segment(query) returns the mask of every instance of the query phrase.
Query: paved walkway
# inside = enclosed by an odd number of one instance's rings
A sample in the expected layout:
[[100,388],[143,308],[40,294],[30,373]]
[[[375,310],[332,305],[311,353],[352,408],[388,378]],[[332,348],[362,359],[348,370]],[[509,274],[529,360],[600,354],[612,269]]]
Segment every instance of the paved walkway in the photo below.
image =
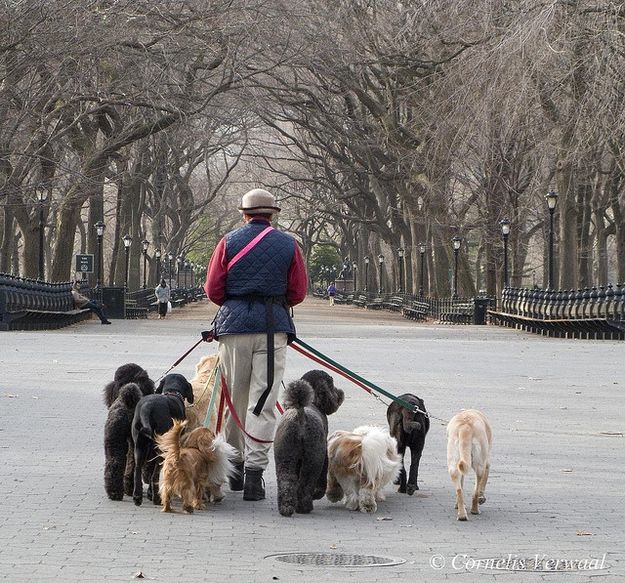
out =
[[[117,321],[107,328],[92,320],[60,331],[0,333],[0,581],[34,582],[130,581],[140,571],[148,582],[278,581],[510,581],[622,581],[625,577],[623,487],[623,469],[625,465],[623,343],[548,339],[492,327],[418,325],[388,313],[374,313],[311,299],[295,311],[300,337],[395,394],[411,391],[423,397],[430,412],[446,419],[461,408],[477,407],[488,413],[495,431],[492,470],[482,515],[460,524],[454,519],[453,494],[446,468],[444,427],[433,424],[421,462],[421,490],[411,498],[388,489],[388,498],[374,515],[355,513],[321,499],[312,514],[285,519],[277,513],[273,467],[267,473],[268,499],[259,503],[243,502],[240,493],[229,493],[222,504],[192,515],[164,514],[149,504],[136,509],[130,499],[111,503],[103,491],[103,425],[107,414],[100,393],[118,365],[131,361],[144,365],[155,379],[194,342],[213,317],[207,302],[175,312],[169,320]],[[401,565],[371,568],[306,566],[281,563],[268,555],[287,552],[372,555],[405,560]],[[385,407],[355,386],[338,379],[348,395],[345,404],[330,420],[330,430],[364,424],[385,424]],[[537,564],[545,570],[557,567],[553,561],[603,561],[604,570],[553,573],[527,572]],[[287,382],[315,366],[291,350],[287,365]],[[178,369],[190,377],[201,354],[215,352],[216,345],[202,345]],[[503,558],[498,567],[478,560]]]

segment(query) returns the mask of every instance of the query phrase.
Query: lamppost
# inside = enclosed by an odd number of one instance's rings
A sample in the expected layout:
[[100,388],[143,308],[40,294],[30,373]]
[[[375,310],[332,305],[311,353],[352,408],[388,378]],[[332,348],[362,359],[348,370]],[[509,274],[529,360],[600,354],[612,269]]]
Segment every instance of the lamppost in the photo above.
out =
[[550,216],[549,250],[549,261],[548,265],[549,269],[548,276],[548,289],[553,289],[554,279],[554,263],[553,258],[554,236],[554,214],[557,203],[558,195],[552,189],[545,197],[548,205]]
[[426,247],[425,243],[419,243],[420,263],[420,279],[419,296],[423,298],[424,288],[424,269],[425,257]]
[[358,290],[357,283],[357,266],[358,268],[356,261],[352,261],[353,281],[353,288],[354,292]]
[[405,252],[404,248],[400,247],[397,251],[399,259],[399,288],[398,293],[403,293],[404,289],[404,260]]
[[182,266],[184,261],[184,257],[180,254],[177,258],[177,288],[181,287],[180,286],[180,274]]
[[97,238],[97,255],[98,259],[97,270],[97,277],[96,288],[100,288],[102,283],[103,275],[103,234],[105,229],[105,225],[102,221],[98,221],[94,226],[96,230]]
[[130,247],[132,242],[132,238],[130,235],[126,235],[122,238],[124,243],[125,251],[125,278],[124,285],[127,291],[128,288],[129,268],[129,257]]
[[155,252],[156,266],[156,280],[158,286],[160,284],[161,274],[161,252],[158,248]]
[[187,288],[188,286],[188,280],[187,282],[188,276],[188,272],[190,268],[190,263],[189,261],[185,261],[184,266],[184,287]]
[[169,252],[167,256],[168,260],[168,271],[169,285],[171,291],[172,283],[172,277],[173,263],[174,257],[173,253]]
[[383,286],[383,273],[384,257],[381,253],[378,257],[379,265],[379,291],[378,295],[382,295],[384,289]]
[[43,281],[45,277],[44,242],[44,231],[45,227],[44,216],[44,204],[48,195],[45,189],[41,187],[37,189],[37,196],[39,203],[39,253],[38,278]]
[[454,299],[457,298],[458,280],[458,257],[459,251],[461,244],[462,238],[456,235],[452,239],[453,248],[454,252],[454,274],[453,297]]
[[508,276],[508,239],[510,232],[510,221],[505,218],[500,221],[500,224],[503,238],[504,248],[504,267],[503,288],[508,287],[509,283]]
[[369,275],[369,266],[370,258],[366,255],[364,259],[365,265],[365,274],[364,287],[364,291],[366,292],[368,291]]
[[149,242],[146,238],[140,243],[142,244],[143,262],[143,289],[146,289],[147,285],[147,251],[149,246]]

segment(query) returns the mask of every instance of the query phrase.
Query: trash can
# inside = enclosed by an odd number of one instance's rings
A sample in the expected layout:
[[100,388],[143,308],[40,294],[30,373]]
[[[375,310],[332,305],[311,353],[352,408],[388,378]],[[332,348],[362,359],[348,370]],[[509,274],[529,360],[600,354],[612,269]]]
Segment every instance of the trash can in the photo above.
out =
[[125,304],[125,287],[102,287],[102,302],[104,306],[104,312],[109,319],[125,319],[126,315]]
[[475,297],[474,300],[474,305],[473,324],[480,325],[486,325],[486,317],[490,301],[490,299],[486,297]]

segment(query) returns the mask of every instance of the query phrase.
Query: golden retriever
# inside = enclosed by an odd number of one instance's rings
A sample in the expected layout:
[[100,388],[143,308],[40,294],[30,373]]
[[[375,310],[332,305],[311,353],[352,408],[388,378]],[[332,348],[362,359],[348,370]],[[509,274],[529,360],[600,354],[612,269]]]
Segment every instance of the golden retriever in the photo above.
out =
[[467,515],[463,491],[464,477],[472,466],[476,476],[476,482],[472,500],[471,513],[475,515],[480,514],[479,505],[486,501],[484,493],[489,474],[490,464],[490,454],[492,443],[492,431],[488,420],[482,412],[472,409],[468,409],[456,414],[450,421],[447,428],[448,443],[447,448],[447,457],[448,469],[456,494],[457,521],[467,521]]

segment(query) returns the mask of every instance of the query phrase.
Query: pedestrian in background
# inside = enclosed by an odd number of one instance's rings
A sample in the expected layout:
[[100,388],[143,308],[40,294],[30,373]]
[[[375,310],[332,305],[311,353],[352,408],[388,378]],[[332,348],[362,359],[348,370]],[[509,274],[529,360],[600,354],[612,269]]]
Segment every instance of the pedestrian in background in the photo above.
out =
[[335,282],[331,282],[327,289],[327,292],[329,299],[330,306],[334,306],[335,302],[335,298],[337,289],[336,290]]
[[157,299],[158,303],[158,319],[164,319],[168,312],[168,308],[171,296],[171,290],[169,286],[167,286],[166,280],[163,278],[160,283],[155,289],[155,295]]

